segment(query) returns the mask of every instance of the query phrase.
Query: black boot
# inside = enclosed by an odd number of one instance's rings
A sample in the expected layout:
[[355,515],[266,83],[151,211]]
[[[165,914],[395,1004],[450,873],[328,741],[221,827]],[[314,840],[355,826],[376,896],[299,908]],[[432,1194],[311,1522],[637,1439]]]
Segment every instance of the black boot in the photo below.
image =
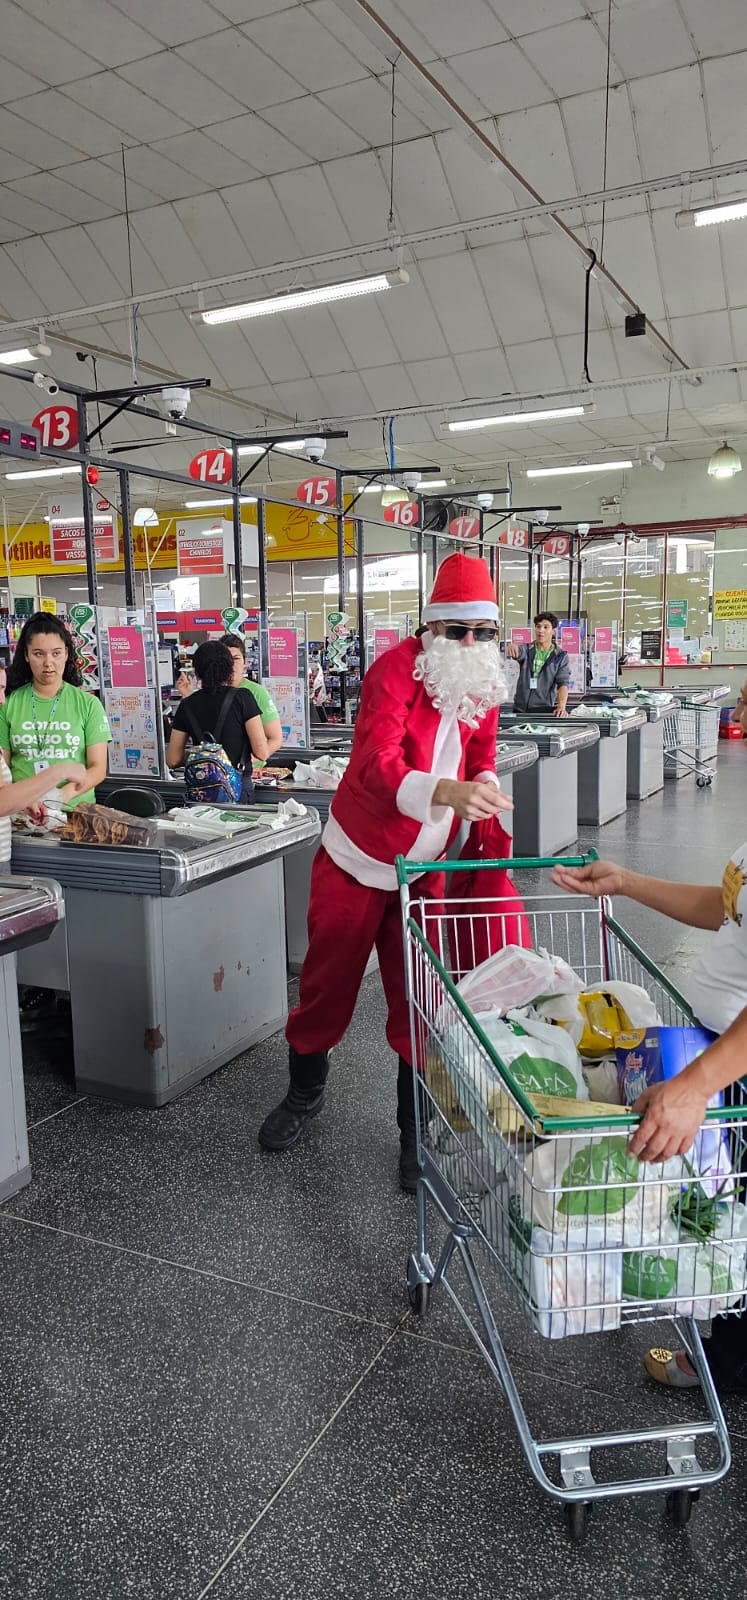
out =
[[[417,1143],[414,1092],[414,1077],[412,1065],[400,1056],[397,1085],[397,1121],[400,1133],[399,1179],[401,1188],[408,1193],[416,1193],[420,1169],[417,1153]],[[421,1120],[421,1135],[424,1130]]]
[[266,1117],[258,1133],[258,1141],[264,1148],[277,1152],[285,1151],[295,1145],[312,1119],[321,1111],[325,1095],[325,1084],[329,1069],[329,1059],[327,1051],[301,1055],[290,1046],[289,1053],[290,1084],[286,1096]]

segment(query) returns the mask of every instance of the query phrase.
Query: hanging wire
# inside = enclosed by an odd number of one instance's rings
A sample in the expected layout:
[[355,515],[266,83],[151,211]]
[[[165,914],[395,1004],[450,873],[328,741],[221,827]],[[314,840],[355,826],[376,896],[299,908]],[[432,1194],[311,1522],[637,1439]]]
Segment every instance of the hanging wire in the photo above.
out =
[[[134,284],[132,258],[132,243],[128,191],[125,148],[123,143],[121,149],[124,192],[124,199],[130,292],[130,298],[134,299]],[[133,384],[138,383],[139,345],[139,337],[138,318],[139,306],[131,307],[128,332],[131,358]]]
[[396,462],[395,461],[394,427],[395,421],[394,416],[390,416],[388,422],[388,430],[387,434],[388,440],[388,449],[389,463],[392,474],[394,476]]
[[589,263],[585,271],[584,331],[583,368],[583,375],[586,382],[591,385],[592,381],[589,370],[589,334],[590,312],[590,290],[592,273],[597,262],[597,256],[593,248],[589,250]]
[[[602,190],[606,194],[607,182],[609,116],[611,68],[611,28],[612,0],[608,0],[608,26],[605,105],[603,154],[603,167]],[[606,212],[606,200],[602,201],[601,236],[599,258],[603,263],[604,255],[604,247]]]
[[392,62],[391,75],[391,122],[389,200],[388,231],[391,236],[395,229],[394,200],[394,171],[395,155],[396,85],[396,59]]

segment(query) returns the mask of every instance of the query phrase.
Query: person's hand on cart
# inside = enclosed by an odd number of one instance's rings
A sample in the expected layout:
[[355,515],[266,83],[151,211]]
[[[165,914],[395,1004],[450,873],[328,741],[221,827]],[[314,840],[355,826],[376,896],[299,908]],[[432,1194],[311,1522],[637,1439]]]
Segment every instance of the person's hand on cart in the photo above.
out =
[[495,781],[463,781],[443,779],[436,785],[431,802],[433,807],[441,806],[450,807],[459,818],[470,822],[486,820],[500,812],[514,809],[512,800],[502,793]]
[[598,860],[577,868],[557,867],[552,871],[551,878],[556,885],[568,892],[587,895],[598,898],[619,896],[625,894],[626,870],[611,861]]
[[708,1100],[698,1082],[689,1077],[687,1070],[674,1078],[651,1086],[644,1091],[631,1108],[643,1119],[629,1140],[629,1150],[642,1162],[655,1162],[667,1160],[678,1155],[685,1155],[690,1149],[705,1119]]

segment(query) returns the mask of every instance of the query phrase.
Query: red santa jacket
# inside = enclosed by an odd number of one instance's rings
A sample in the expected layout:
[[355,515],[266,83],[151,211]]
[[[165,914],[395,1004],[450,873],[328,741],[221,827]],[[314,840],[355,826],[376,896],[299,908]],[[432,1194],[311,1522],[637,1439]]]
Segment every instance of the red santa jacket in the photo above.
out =
[[498,782],[494,771],[499,710],[492,710],[473,728],[437,710],[421,682],[415,682],[412,669],[423,645],[419,639],[409,638],[376,661],[364,676],[350,762],[333,800],[322,842],[337,864],[360,882],[383,890],[397,887],[393,861],[399,853],[413,860],[438,860],[458,829],[459,822],[451,808],[431,806],[432,793],[440,779],[472,780],[486,778]]

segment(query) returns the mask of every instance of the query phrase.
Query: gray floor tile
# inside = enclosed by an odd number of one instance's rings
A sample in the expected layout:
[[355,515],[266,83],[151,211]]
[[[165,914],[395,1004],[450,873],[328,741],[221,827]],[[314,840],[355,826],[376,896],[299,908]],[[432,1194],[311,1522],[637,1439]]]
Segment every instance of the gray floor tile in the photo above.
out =
[[193,1600],[246,1525],[253,1520],[373,1358],[386,1336],[367,1325],[258,1296],[243,1288],[151,1264],[5,1219],[0,1222],[0,1355],[4,1424],[0,1446],[3,1515],[0,1527],[0,1594],[20,1600]]

